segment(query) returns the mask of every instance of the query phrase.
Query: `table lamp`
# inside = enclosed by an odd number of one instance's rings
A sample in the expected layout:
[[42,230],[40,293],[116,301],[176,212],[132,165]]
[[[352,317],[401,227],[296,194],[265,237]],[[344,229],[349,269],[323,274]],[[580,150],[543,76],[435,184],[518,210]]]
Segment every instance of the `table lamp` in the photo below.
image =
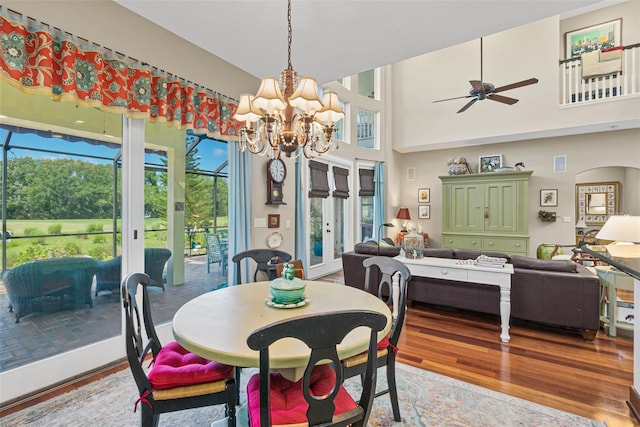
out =
[[376,255],[379,255],[379,250],[381,237],[381,233],[382,227],[393,227],[395,226],[391,223],[384,223],[380,225],[378,229],[377,242],[377,247]]
[[638,253],[638,249],[640,249],[640,245],[635,245],[635,243],[640,243],[640,216],[622,215],[611,215],[600,230],[596,235],[596,239],[609,240],[614,241],[616,244],[607,245],[607,251],[613,256],[628,257]]
[[411,219],[410,214],[408,208],[402,207],[401,207],[398,212],[396,216],[397,220],[398,219],[404,220],[401,231],[403,232],[407,232],[406,226],[407,222],[407,221]]
[[577,229],[577,234],[582,235],[587,227],[587,225],[584,219],[579,219],[575,226]]

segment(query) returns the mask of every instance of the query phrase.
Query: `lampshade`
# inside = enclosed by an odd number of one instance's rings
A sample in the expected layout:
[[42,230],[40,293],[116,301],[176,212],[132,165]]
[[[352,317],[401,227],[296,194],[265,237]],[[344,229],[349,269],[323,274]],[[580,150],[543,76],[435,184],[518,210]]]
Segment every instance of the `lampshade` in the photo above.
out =
[[398,212],[396,216],[397,219],[409,220],[411,219],[410,215],[409,210],[408,208],[401,207]]
[[640,243],[640,216],[620,215],[611,215],[596,236],[597,239],[628,242]]
[[241,121],[253,122],[259,120],[261,116],[261,111],[252,104],[254,97],[248,94],[242,94],[239,101],[237,111],[236,109],[235,118],[236,120]]
[[580,219],[576,224],[575,227],[578,228],[587,228],[587,225],[584,219]]
[[336,93],[328,92],[323,95],[322,103],[324,104],[324,107],[315,113],[315,118],[323,122],[328,123],[333,123],[338,121],[344,118],[344,113],[339,103],[339,99]]
[[318,90],[316,80],[312,78],[304,77],[306,78],[301,78],[296,90],[295,91],[288,101],[291,106],[295,108],[298,108],[306,113],[314,111],[320,110],[323,106],[318,95]]
[[267,114],[271,114],[276,110],[283,110],[287,105],[280,89],[277,79],[270,77],[262,80],[261,84],[253,101],[253,105],[258,108],[265,110]]

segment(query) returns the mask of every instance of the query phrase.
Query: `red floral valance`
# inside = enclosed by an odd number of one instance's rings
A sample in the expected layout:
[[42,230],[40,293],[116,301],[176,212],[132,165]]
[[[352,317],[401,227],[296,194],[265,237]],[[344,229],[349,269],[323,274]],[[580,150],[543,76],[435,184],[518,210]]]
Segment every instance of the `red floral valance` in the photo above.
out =
[[40,24],[31,27],[17,19],[11,19],[7,10],[3,8],[0,15],[0,76],[9,83],[26,93],[51,95],[54,100],[71,100],[83,106],[100,108],[105,111],[120,113],[132,118],[147,118],[153,123],[161,122],[184,129],[191,129],[196,133],[205,133],[211,137],[226,141],[237,140],[238,131],[241,124],[232,119],[238,104],[219,94],[197,86],[172,75],[164,74],[152,67],[132,65],[123,59],[106,57],[108,51],[97,48],[83,48],[67,34]]

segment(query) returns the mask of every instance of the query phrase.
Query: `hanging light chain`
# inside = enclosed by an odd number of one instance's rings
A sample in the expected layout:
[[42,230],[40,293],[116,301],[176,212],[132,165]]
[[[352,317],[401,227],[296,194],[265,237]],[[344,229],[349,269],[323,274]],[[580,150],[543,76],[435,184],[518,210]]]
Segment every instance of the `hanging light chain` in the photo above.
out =
[[293,70],[291,59],[291,50],[292,40],[291,9],[291,0],[288,0],[288,9],[287,13],[288,27],[288,70]]

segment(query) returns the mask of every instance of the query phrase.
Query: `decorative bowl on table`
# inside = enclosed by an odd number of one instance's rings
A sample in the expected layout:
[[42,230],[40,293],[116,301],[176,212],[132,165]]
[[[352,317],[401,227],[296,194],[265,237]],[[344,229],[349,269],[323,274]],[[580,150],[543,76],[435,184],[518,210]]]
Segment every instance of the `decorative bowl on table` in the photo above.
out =
[[273,280],[270,285],[270,294],[273,302],[279,304],[293,304],[298,303],[304,300],[305,283],[300,279],[294,276],[294,268],[292,264],[286,263],[283,269],[282,277]]

